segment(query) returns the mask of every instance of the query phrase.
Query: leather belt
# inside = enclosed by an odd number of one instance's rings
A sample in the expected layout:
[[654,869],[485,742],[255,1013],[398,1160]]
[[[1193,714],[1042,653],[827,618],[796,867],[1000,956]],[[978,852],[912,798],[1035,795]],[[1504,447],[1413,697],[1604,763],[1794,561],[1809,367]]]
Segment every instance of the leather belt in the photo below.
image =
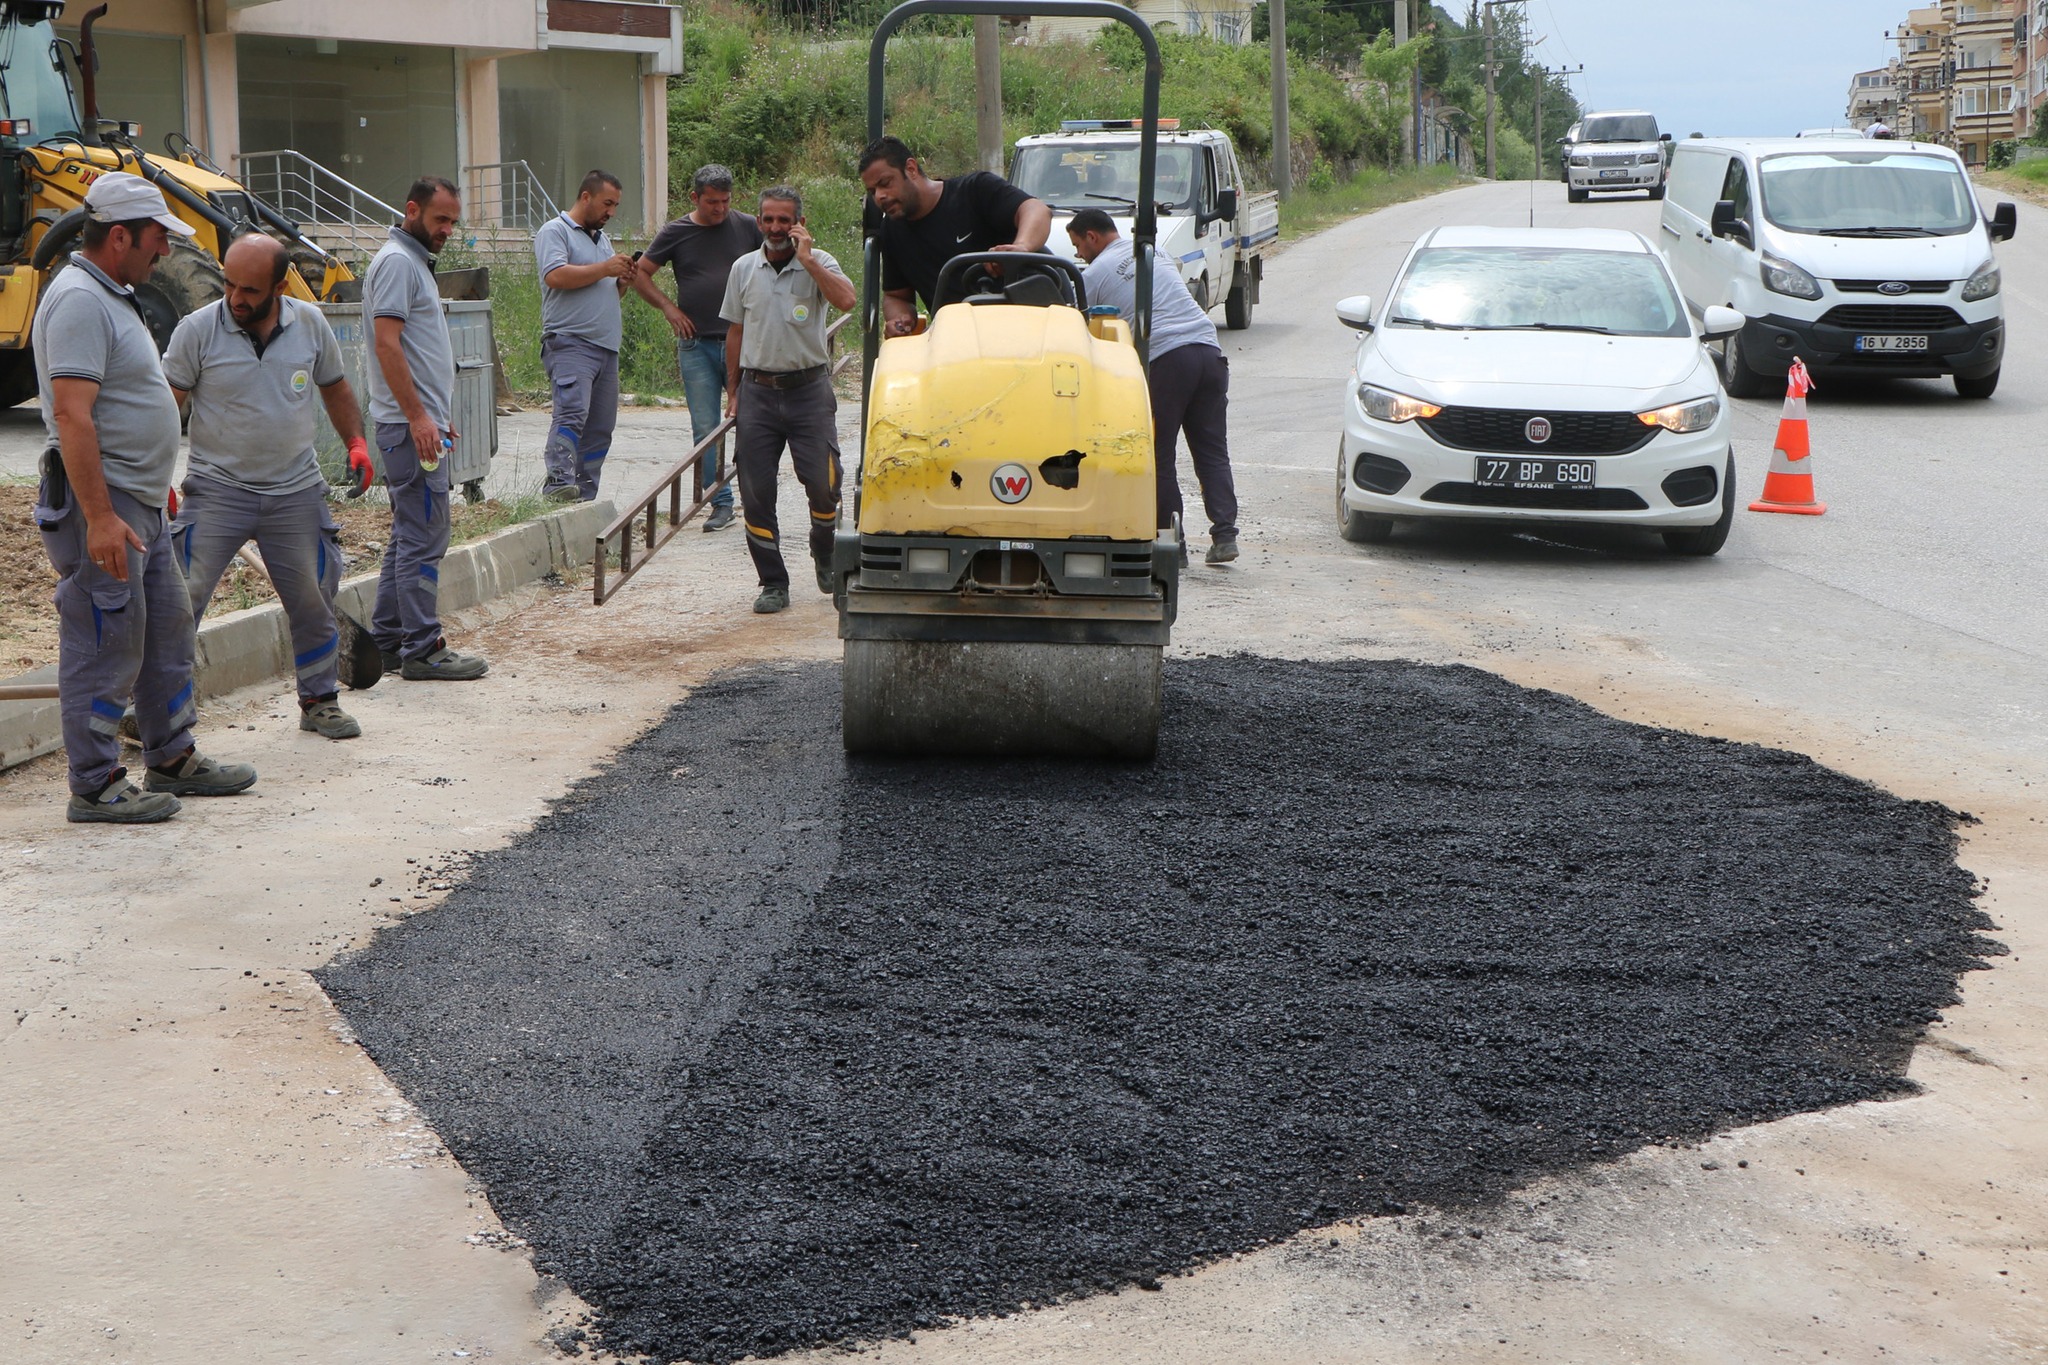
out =
[[829,370],[829,365],[819,365],[793,371],[768,371],[756,369],[741,369],[741,377],[746,381],[766,387],[781,390],[795,389],[825,376]]

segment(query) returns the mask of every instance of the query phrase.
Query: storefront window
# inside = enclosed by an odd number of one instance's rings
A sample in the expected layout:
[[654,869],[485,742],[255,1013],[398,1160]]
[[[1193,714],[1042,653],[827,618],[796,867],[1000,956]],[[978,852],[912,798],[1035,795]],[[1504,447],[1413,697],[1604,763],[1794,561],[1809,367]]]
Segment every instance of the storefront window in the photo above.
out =
[[504,59],[498,63],[501,153],[507,161],[526,160],[560,208],[569,207],[584,174],[594,168],[606,169],[623,181],[621,204],[613,222],[623,228],[642,222],[640,79],[637,57],[630,54],[556,49]]
[[455,58],[450,49],[347,41],[243,36],[237,39],[241,119],[241,148],[247,153],[294,149],[392,205],[402,205],[408,186],[423,173],[458,179]]

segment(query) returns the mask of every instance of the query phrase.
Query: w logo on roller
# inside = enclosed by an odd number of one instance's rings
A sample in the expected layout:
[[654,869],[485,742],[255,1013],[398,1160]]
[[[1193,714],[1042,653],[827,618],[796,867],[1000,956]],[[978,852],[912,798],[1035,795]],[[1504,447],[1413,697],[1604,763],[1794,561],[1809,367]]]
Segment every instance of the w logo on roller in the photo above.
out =
[[1811,466],[1806,396],[1815,386],[1803,361],[1795,357],[1787,377],[1787,392],[1770,467],[1761,497],[1748,505],[1750,511],[1814,515],[1825,513],[1826,506],[1815,499]]
[[1009,463],[999,467],[992,473],[990,483],[992,495],[999,501],[1006,504],[1014,504],[1024,499],[1031,491],[1032,481],[1029,471],[1019,464]]

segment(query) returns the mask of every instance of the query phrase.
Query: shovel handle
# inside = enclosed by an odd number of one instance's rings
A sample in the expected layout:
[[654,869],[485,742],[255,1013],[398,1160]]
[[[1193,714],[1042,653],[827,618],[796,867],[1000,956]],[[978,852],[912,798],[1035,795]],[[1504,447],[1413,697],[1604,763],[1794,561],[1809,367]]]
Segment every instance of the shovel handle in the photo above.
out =
[[47,684],[18,684],[0,685],[0,702],[9,701],[52,700],[59,697],[58,685],[52,683]]

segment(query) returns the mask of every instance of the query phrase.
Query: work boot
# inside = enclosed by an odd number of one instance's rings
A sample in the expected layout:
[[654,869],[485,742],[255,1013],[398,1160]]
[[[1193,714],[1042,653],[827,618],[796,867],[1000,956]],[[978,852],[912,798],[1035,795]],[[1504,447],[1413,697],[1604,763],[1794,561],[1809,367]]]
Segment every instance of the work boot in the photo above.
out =
[[1205,563],[1212,566],[1224,564],[1234,561],[1239,557],[1239,548],[1235,535],[1218,535],[1212,536],[1212,542],[1205,558]]
[[341,709],[332,697],[302,708],[298,727],[303,731],[313,732],[334,740],[357,738],[362,733],[358,722]]
[[714,505],[701,530],[707,533],[719,531],[732,525],[736,518],[732,504]]
[[773,614],[787,609],[790,604],[789,592],[786,587],[765,587],[753,603],[753,611],[758,614]]
[[379,652],[383,672],[388,675],[394,675],[400,672],[403,662],[402,657],[399,653],[383,649],[380,645]]
[[818,587],[823,594],[832,595],[835,589],[834,575],[830,560],[826,558],[815,558],[814,563]]
[[479,657],[462,655],[450,649],[444,643],[423,657],[405,659],[400,670],[401,677],[408,680],[445,680],[458,681],[479,679],[488,672],[488,663]]
[[197,754],[196,749],[190,749],[179,759],[167,765],[150,767],[144,780],[148,792],[203,796],[223,796],[243,792],[257,781],[257,772],[252,766],[244,764],[223,764]]
[[71,795],[67,806],[66,820],[75,823],[91,823],[144,824],[162,822],[179,811],[182,805],[175,796],[161,792],[145,792],[128,780],[125,769],[119,769],[110,783],[95,796]]
[[541,497],[546,501],[558,504],[569,504],[583,501],[580,489],[573,485],[545,486],[541,491]]

